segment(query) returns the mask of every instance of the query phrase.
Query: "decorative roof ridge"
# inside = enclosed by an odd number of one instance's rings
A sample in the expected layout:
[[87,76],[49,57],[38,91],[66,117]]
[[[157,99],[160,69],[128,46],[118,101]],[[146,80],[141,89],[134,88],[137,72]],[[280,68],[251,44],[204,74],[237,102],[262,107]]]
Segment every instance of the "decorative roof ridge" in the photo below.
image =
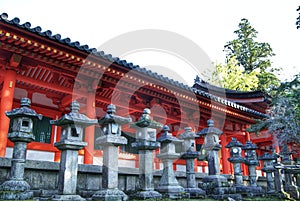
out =
[[96,55],[94,56],[100,57],[113,63],[118,64],[128,69],[134,69],[144,74],[161,81],[175,86],[188,91],[193,92],[199,95],[213,100],[220,103],[239,110],[256,115],[263,118],[268,116],[264,114],[251,109],[244,106],[239,105],[233,102],[217,96],[208,93],[202,90],[197,89],[197,88],[186,85],[175,80],[169,78],[147,69],[121,59],[117,57],[113,57],[111,54],[107,54],[103,51],[99,51],[95,48],[91,48],[87,45],[80,45],[80,42],[76,41],[72,42],[70,38],[61,39],[61,35],[57,34],[53,35],[51,30],[47,30],[42,33],[42,27],[38,26],[34,28],[31,28],[31,22],[26,22],[20,25],[20,19],[16,17],[11,20],[8,20],[8,14],[3,12],[0,16],[0,22],[4,22],[4,23],[12,25],[22,29],[36,34],[62,44],[67,45],[70,47],[75,48],[86,53]]
[[211,90],[218,92],[224,92],[225,89],[226,94],[230,93],[235,94],[250,94],[254,96],[262,96],[268,98],[270,98],[271,97],[267,94],[259,90],[251,91],[242,91],[229,89],[217,86],[204,81],[199,79],[197,75],[197,78],[195,79],[193,87],[197,88],[198,85],[204,89]]
[[227,106],[243,111],[247,113],[253,114],[260,117],[265,118],[269,117],[268,116],[268,115],[262,113],[249,108],[241,105],[234,102],[215,95],[209,93],[196,88],[193,88],[192,86],[192,88],[196,94],[200,95],[207,98],[220,103]]

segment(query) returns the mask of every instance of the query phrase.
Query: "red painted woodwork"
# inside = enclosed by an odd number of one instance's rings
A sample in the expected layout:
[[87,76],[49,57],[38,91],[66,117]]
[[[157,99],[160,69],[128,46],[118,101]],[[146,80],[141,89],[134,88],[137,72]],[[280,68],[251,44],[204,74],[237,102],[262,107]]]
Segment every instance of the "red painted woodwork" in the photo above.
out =
[[[66,112],[71,101],[75,99],[86,105],[82,110],[89,118],[99,118],[105,114],[106,106],[112,102],[116,105],[121,116],[128,115],[139,118],[143,109],[147,107],[155,107],[160,108],[152,114],[155,120],[169,125],[174,136],[183,131],[184,127],[191,126],[196,132],[207,126],[206,121],[212,117],[212,109],[216,127],[224,130],[221,140],[222,150],[220,151],[221,157],[222,172],[226,174],[232,173],[231,165],[228,161],[229,152],[225,147],[231,139],[230,137],[235,137],[243,143],[247,140],[251,140],[255,143],[260,143],[264,146],[272,144],[272,137],[268,136],[257,137],[245,132],[244,128],[255,122],[256,116],[239,109],[232,107],[182,88],[177,85],[147,75],[138,71],[132,70],[116,63],[112,63],[106,59],[91,55],[84,51],[28,31],[17,26],[0,21],[1,44],[0,49],[0,86],[2,83],[0,111],[0,158],[5,155],[6,146],[12,146],[12,142],[7,142],[7,134],[9,122],[4,112],[16,106],[20,98],[14,96],[14,88],[25,90],[31,100],[35,93],[44,94],[54,105],[47,105],[42,102],[33,103],[33,109],[42,115],[56,119]],[[84,139],[89,145],[79,153],[84,155],[84,163],[93,165],[93,156],[102,157],[102,152],[94,149],[94,127],[87,127]],[[263,113],[269,102],[264,101],[260,93],[257,97],[235,97],[235,92],[230,92],[230,100],[236,102]],[[52,126],[51,144],[33,142],[28,145],[29,149],[55,152],[54,161],[60,161],[60,152],[52,145],[60,139],[60,128]],[[195,160],[195,170],[200,166],[204,170],[208,163]],[[8,61],[11,67],[18,67],[18,73],[12,70],[6,70]],[[155,169],[160,169],[160,163],[159,159],[154,158]],[[75,83],[76,76],[78,79],[78,70],[83,79]],[[225,118],[225,126],[216,120]],[[123,130],[134,133],[132,129],[127,126]],[[196,139],[196,144],[203,144],[203,139]],[[135,166],[138,167],[138,161],[136,156]],[[179,159],[176,164],[184,164]],[[243,167],[244,173],[248,170]],[[154,152],[159,154],[159,149]]]
[[[88,144],[84,149],[84,164],[93,164],[94,146],[94,136],[95,126],[90,126],[86,128],[85,131],[84,141],[88,143]],[[86,113],[87,117],[94,119],[96,118],[95,105],[95,98],[94,94],[90,93],[87,97],[86,102]]]
[[5,73],[2,90],[1,91],[1,95],[0,116],[0,157],[4,157],[6,152],[6,148],[8,139],[8,133],[10,119],[5,115],[6,110],[7,111],[13,110],[12,109],[14,94],[16,79],[16,71],[11,69],[9,69],[5,71]]

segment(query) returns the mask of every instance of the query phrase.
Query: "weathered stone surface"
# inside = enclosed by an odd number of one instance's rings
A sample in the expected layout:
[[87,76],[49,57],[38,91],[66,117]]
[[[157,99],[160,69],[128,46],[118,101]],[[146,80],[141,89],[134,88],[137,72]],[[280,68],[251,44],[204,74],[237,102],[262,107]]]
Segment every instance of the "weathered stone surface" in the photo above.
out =
[[176,138],[169,133],[169,128],[168,126],[164,126],[164,132],[162,135],[158,140],[161,144],[161,152],[157,157],[161,159],[164,167],[161,179],[159,185],[157,189],[159,192],[164,193],[164,196],[170,198],[181,198],[185,196],[186,196],[186,194],[184,188],[180,186],[177,180],[176,179],[173,168],[173,163],[174,159],[179,158],[180,154],[175,152],[175,143],[182,143],[183,141]]
[[243,186],[243,178],[242,174],[241,163],[244,163],[245,160],[244,159],[242,156],[242,151],[241,147],[243,146],[241,142],[239,142],[236,138],[232,138],[232,140],[229,144],[224,147],[229,148],[230,148],[230,153],[231,157],[229,158],[228,159],[229,162],[233,163],[234,171],[234,176],[235,180],[234,185],[237,186]]
[[136,142],[132,143],[132,147],[134,147],[139,150],[139,178],[138,187],[139,191],[133,195],[135,198],[139,199],[158,198],[162,197],[160,193],[154,191],[153,172],[153,150],[154,150],[160,147],[160,143],[156,141],[156,129],[162,127],[162,125],[152,119],[150,115],[151,113],[150,109],[145,108],[142,116],[139,121],[135,122],[136,123],[131,124],[131,127],[136,129]]
[[69,200],[76,201],[83,201],[87,200],[78,195],[56,195],[52,197],[52,200],[55,201],[71,201]]
[[43,116],[36,114],[36,112],[30,108],[30,99],[26,98],[21,98],[21,108],[16,108],[11,111],[6,112],[6,114],[10,119],[12,121],[13,125],[11,129],[12,131],[8,133],[8,137],[14,144],[13,154],[11,162],[10,179],[4,182],[0,187],[0,199],[7,200],[22,200],[29,199],[33,197],[33,192],[30,192],[30,187],[28,183],[24,179],[24,175],[26,158],[26,154],[27,144],[35,139],[33,133],[33,119],[41,119]]
[[179,135],[179,139],[183,139],[183,150],[184,148],[181,158],[186,160],[186,172],[187,184],[185,190],[189,194],[190,198],[194,198],[205,197],[206,193],[205,191],[199,188],[197,188],[195,176],[194,165],[194,159],[198,157],[199,153],[195,151],[195,145],[194,147],[195,142],[195,138],[198,137],[194,132],[192,132],[190,127],[186,127],[188,128],[185,128],[185,132],[183,134]]
[[160,147],[160,143],[159,142],[145,141],[139,141],[141,140],[137,141],[131,144],[132,146],[133,147],[139,150],[154,150]]
[[199,184],[199,188],[205,189],[206,190],[213,189],[217,187],[227,187],[229,186],[227,178],[221,175],[207,175],[209,176],[205,176]]
[[219,129],[214,127],[214,121],[210,119],[210,120],[207,121],[208,127],[203,129],[199,132],[196,134],[204,137],[204,144],[202,148],[207,154],[207,158],[208,164],[209,175],[219,175],[220,173],[220,168],[219,161],[218,152],[221,148],[219,137],[223,132]]
[[254,196],[260,195],[264,194],[265,191],[264,190],[262,187],[257,185],[257,181],[256,166],[260,165],[259,164],[259,161],[258,161],[256,152],[257,146],[250,141],[247,141],[246,144],[243,145],[242,148],[245,152],[245,159],[244,163],[248,166],[249,176],[249,186],[246,187],[246,189],[242,188],[237,188],[237,191],[243,193],[244,193],[244,195],[249,197]]
[[111,146],[104,146],[103,149],[103,166],[102,187],[104,188],[113,189],[118,187],[118,148],[113,145]]
[[77,101],[73,101],[70,106],[71,110],[70,114],[66,114],[59,119],[49,122],[52,124],[62,127],[62,132],[61,136],[60,141],[55,143],[54,146],[61,150],[61,155],[59,175],[58,184],[58,195],[53,196],[52,200],[85,200],[76,194],[78,167],[78,151],[87,145],[87,143],[82,141],[84,128],[97,123],[97,120],[90,119],[84,115],[79,113],[80,105]]
[[132,197],[132,198],[141,199],[157,199],[162,198],[162,195],[156,191],[152,190],[148,190],[146,191],[139,191],[135,193]]
[[121,126],[125,124],[129,123],[133,120],[130,118],[126,118],[116,115],[116,106],[112,104],[108,104],[106,114],[103,118],[99,119],[99,125],[103,126],[102,127],[102,130],[105,136],[106,135],[114,135],[121,136]]
[[188,193],[190,198],[205,198],[206,196],[206,192],[203,190],[199,188],[185,188],[185,192]]
[[101,181],[99,177],[95,177],[91,175],[87,175],[87,177],[85,181],[87,181],[89,182],[85,184],[86,188],[84,189],[89,190],[96,190],[100,189],[101,183]]
[[102,146],[118,146],[127,144],[127,139],[124,137],[116,135],[105,135],[103,136],[102,136],[96,139],[96,144],[98,144]]
[[40,197],[49,198],[53,196],[53,195],[57,195],[58,194],[58,190],[57,189],[55,190],[50,190],[42,189],[41,188],[40,193],[38,196]]
[[267,193],[270,194],[274,194],[275,192],[275,187],[273,173],[275,171],[274,162],[278,157],[275,153],[269,154],[270,153],[266,153],[260,157],[259,156],[259,160],[262,160],[264,164],[264,168],[263,166],[262,171],[266,172],[267,186]]
[[117,189],[107,189],[99,191],[98,191],[92,196],[92,200],[95,201],[124,201],[128,200],[128,196],[123,192]]
[[3,183],[0,188],[0,199],[7,200],[22,200],[31,199],[33,196],[33,192],[30,192],[30,187],[28,183],[26,181],[22,180],[10,180]]
[[[148,130],[149,129],[155,129],[162,128],[163,126],[163,125],[153,120],[151,116],[150,117],[151,111],[149,108],[145,108],[141,117],[137,122],[131,124],[131,127],[134,128],[141,128],[141,129],[146,127],[148,129],[144,130],[138,130],[136,138],[139,139],[144,139],[150,141],[156,141],[156,130]],[[143,132],[146,131],[146,133],[140,133],[138,132]],[[154,133],[153,132],[154,131]]]
[[126,189],[124,189],[128,192],[132,192],[136,190],[137,188],[138,190],[137,185],[137,180],[139,180],[135,177],[126,177]]
[[117,188],[124,189],[126,185],[125,183],[126,179],[122,178],[119,183],[118,174],[118,146],[127,144],[127,139],[121,136],[121,125],[132,122],[131,118],[126,118],[116,115],[116,106],[112,104],[108,105],[105,117],[104,117],[99,120],[99,124],[102,126],[102,130],[104,135],[96,139],[96,144],[103,146],[103,156],[102,179],[102,186],[103,190],[97,191],[92,197],[93,200],[127,200],[128,196],[122,191]]
[[[25,172],[24,179],[30,186],[32,191],[34,191],[34,197],[41,197],[45,200],[50,199],[52,195],[57,195],[58,191],[57,189],[58,185],[59,163],[55,162],[39,161],[34,161],[28,160],[25,165]],[[79,164],[78,169],[77,194],[84,198],[90,198],[94,193],[102,188],[101,184],[102,180],[102,166],[97,165]],[[120,178],[123,178],[126,183],[124,191],[128,195],[134,191],[138,191],[138,187],[139,173],[138,168],[119,167],[119,173]],[[5,180],[9,178],[9,172],[11,163],[11,159],[7,158],[0,158],[0,172],[3,172],[0,175],[0,180],[2,184]],[[175,175],[179,185],[185,188],[186,186],[186,172],[176,171]],[[153,173],[154,177],[154,186],[155,190],[159,185],[159,183],[162,173],[162,171],[155,170]],[[195,173],[196,179],[196,183],[200,182],[206,175],[205,173]],[[94,191],[93,187],[93,183],[97,183],[96,180],[99,181]],[[265,179],[261,182],[265,184]]]

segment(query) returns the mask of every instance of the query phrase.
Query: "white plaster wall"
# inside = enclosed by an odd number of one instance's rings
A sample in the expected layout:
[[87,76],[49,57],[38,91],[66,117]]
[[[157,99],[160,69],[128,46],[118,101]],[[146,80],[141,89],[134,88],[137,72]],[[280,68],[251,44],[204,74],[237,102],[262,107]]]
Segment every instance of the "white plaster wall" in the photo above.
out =
[[53,152],[40,151],[34,150],[27,150],[27,154],[26,156],[28,160],[33,160],[44,161],[48,161],[52,162],[54,161],[54,157],[55,153]]
[[96,165],[101,165],[102,167],[103,163],[103,158],[101,157],[93,157],[93,164]]
[[185,172],[186,170],[186,166],[184,165],[176,165],[176,171],[181,171]]
[[197,172],[202,173],[203,173],[202,170],[202,166],[198,166],[197,168]]
[[6,151],[5,157],[8,158],[12,158],[13,150],[13,148],[9,147],[8,148],[7,146]]
[[[47,161],[53,162],[54,161],[54,157],[55,153],[53,152],[40,151],[34,150],[27,150],[26,157],[26,159],[30,160]],[[7,147],[5,157],[8,158],[12,158],[13,152],[13,148],[9,147]]]
[[80,155],[78,155],[78,164],[83,164],[84,162],[84,156]]
[[126,167],[135,168],[135,161],[127,160],[123,160],[119,159],[118,162],[119,167]]
[[260,170],[256,170],[257,176],[262,176],[262,171]]
[[205,166],[204,170],[205,168],[205,172],[203,173],[208,173],[208,166]]

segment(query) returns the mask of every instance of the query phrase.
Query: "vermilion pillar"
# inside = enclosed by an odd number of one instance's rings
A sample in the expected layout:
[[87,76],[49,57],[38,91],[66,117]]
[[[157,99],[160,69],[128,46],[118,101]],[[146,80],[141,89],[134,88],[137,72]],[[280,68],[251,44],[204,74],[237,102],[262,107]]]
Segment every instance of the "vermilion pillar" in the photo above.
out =
[[6,152],[7,139],[10,120],[9,119],[5,114],[6,110],[7,111],[13,110],[12,109],[14,94],[16,79],[16,71],[12,70],[13,69],[10,69],[6,70],[3,83],[3,87],[1,93],[0,115],[0,157],[4,157]]
[[[85,133],[84,141],[88,143],[88,144],[84,149],[84,164],[93,164],[93,160],[94,144],[94,138],[95,126],[91,126],[86,128]],[[96,115],[95,110],[95,94],[91,93],[87,96],[86,107],[86,116],[90,118],[94,119]]]
[[228,153],[225,147],[228,144],[226,135],[224,134],[220,136],[221,143],[222,147],[221,149],[222,159],[222,166],[223,174],[229,174],[229,169],[230,163],[229,165],[227,158],[228,160]]
[[245,137],[246,141],[251,141],[250,135],[249,132],[245,132]]

